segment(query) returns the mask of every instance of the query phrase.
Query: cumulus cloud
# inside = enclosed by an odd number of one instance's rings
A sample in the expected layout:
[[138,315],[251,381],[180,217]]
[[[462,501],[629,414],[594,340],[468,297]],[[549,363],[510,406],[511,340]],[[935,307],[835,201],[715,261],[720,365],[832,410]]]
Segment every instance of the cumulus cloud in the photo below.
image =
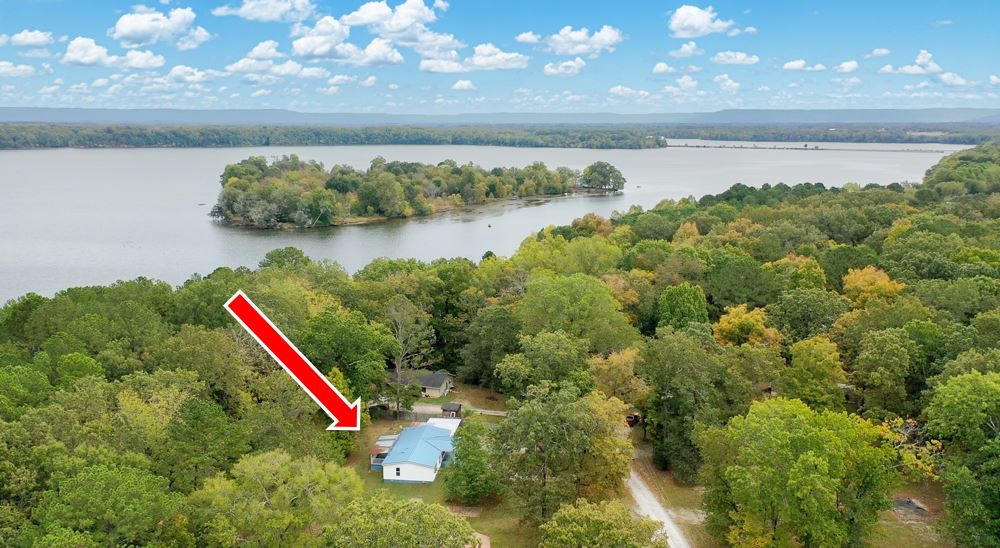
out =
[[711,59],[712,62],[719,64],[726,64],[735,65],[733,64],[750,65],[755,64],[759,62],[759,57],[755,55],[750,55],[744,52],[736,51],[722,51],[715,54]]
[[727,36],[732,37],[738,36],[742,34],[754,35],[758,33],[756,27],[748,26],[742,29],[734,27],[727,32]]
[[370,66],[396,64],[402,63],[404,59],[401,53],[393,47],[390,41],[380,38],[375,38],[363,49],[348,43],[339,45],[335,48],[337,56],[333,60],[338,63],[355,66]]
[[165,64],[165,58],[161,55],[157,55],[150,51],[130,50],[121,59],[119,65],[124,68],[145,69],[153,69],[161,67]]
[[274,40],[267,40],[258,43],[246,56],[247,58],[260,60],[267,59],[276,59],[286,56],[278,51],[277,52],[278,42]]
[[655,74],[660,74],[671,73],[676,72],[676,69],[663,62],[659,62],[654,65],[652,72]]
[[315,7],[310,0],[245,0],[237,7],[226,5],[213,9],[212,14],[218,16],[235,16],[249,20],[263,22],[295,22],[307,19],[315,12]]
[[377,79],[374,75],[370,75],[365,79],[359,82],[358,85],[364,87],[372,87],[377,83]]
[[109,55],[108,50],[102,46],[98,45],[92,38],[80,37],[76,37],[67,44],[66,50],[61,60],[62,63],[84,66],[112,66],[117,60],[117,56]]
[[331,77],[327,82],[327,83],[331,85],[338,86],[345,84],[350,83],[357,81],[357,77],[353,75],[338,74]]
[[452,90],[463,91],[473,91],[478,89],[472,81],[468,80],[457,80],[451,87]]
[[669,55],[676,58],[684,58],[703,54],[705,50],[698,48],[698,47],[695,41],[688,41],[680,46],[678,49],[670,51]]
[[725,32],[734,24],[734,20],[720,20],[712,5],[704,9],[691,5],[683,5],[671,14],[668,26],[673,38],[695,38],[715,33]]
[[945,72],[940,75],[939,78],[944,85],[953,86],[963,86],[968,85],[969,82],[964,78],[957,74],[952,72]]
[[884,65],[878,72],[888,74],[897,74],[920,75],[936,73],[944,71],[933,59],[933,55],[926,50],[921,49],[915,59],[914,64],[901,66],[897,68],[890,64]]
[[432,58],[450,58],[457,57],[457,50],[466,46],[451,34],[432,32],[426,25],[437,20],[437,14],[421,0],[408,0],[392,8],[383,0],[376,2],[369,2],[361,6],[356,11],[343,16],[339,21],[348,26],[367,25],[370,32],[395,44],[413,49],[423,57]]
[[586,55],[592,58],[596,57],[603,52],[613,52],[617,46],[623,42],[624,36],[620,30],[605,24],[600,30],[591,34],[588,28],[584,27],[575,30],[570,26],[565,26],[557,33],[546,38],[545,43],[552,52],[559,55]]
[[473,55],[464,59],[458,59],[456,54],[448,58],[428,58],[422,59],[419,66],[421,70],[426,72],[449,73],[467,72],[478,70],[497,70],[526,68],[529,56],[514,52],[504,52],[491,43],[475,45]]
[[296,32],[299,37],[292,42],[292,49],[294,54],[302,57],[321,58],[340,57],[337,48],[348,38],[350,31],[349,27],[343,24],[335,18],[330,16],[325,16],[316,22],[312,28],[306,27],[298,27]]
[[690,91],[694,89],[698,86],[698,81],[690,76],[688,75],[684,75],[676,80],[676,82],[679,88],[684,91]]
[[526,31],[517,35],[514,40],[520,43],[533,44],[539,43],[541,40],[541,36],[535,33],[530,31]]
[[43,47],[55,43],[51,32],[45,32],[38,30],[29,30],[25,29],[9,37],[7,41],[13,46],[34,47]]
[[258,89],[250,94],[251,97],[258,97],[267,96],[271,94],[273,92],[269,89]]
[[724,73],[716,76],[713,78],[713,82],[718,84],[721,90],[732,93],[738,92],[740,84],[729,77],[729,75]]
[[810,72],[817,71],[823,71],[827,68],[825,65],[818,63],[810,66],[804,59],[798,59],[787,62],[783,65],[783,69],[795,71],[806,71]]
[[544,74],[548,76],[575,76],[579,74],[586,65],[585,61],[581,57],[576,57],[575,59],[565,61],[559,64],[551,63],[546,64],[543,69]]
[[841,63],[834,67],[834,71],[842,73],[853,73],[859,69],[859,63],[854,60],[848,60]]
[[992,85],[1000,85],[1000,77],[999,77],[995,75],[990,75],[989,79],[989,83]]
[[648,91],[644,90],[635,89],[621,85],[615,85],[609,89],[609,94],[620,97],[639,98],[647,98],[650,94]]
[[327,87],[316,88],[316,91],[321,94],[328,95],[333,95],[339,93],[340,87],[332,85]]
[[226,76],[225,72],[208,69],[203,70],[184,65],[175,65],[168,73],[166,78],[174,82],[186,84],[199,84],[208,82],[222,76]]
[[271,81],[272,79],[255,78],[254,76],[271,76],[277,78],[285,76],[292,76],[304,78],[325,78],[329,76],[329,71],[321,67],[304,67],[295,61],[289,60],[282,63],[277,63],[271,59],[254,59],[245,57],[225,67],[228,72],[246,75],[250,81]]
[[841,85],[844,87],[854,87],[859,85],[863,83],[861,79],[855,76],[844,78],[834,78],[830,81]]
[[890,55],[891,51],[886,48],[875,48],[869,53],[865,55],[865,58],[882,57]]
[[109,36],[120,42],[123,47],[136,48],[161,42],[174,43],[180,50],[194,49],[212,37],[203,27],[193,25],[197,14],[190,8],[177,8],[165,14],[154,9],[139,5],[133,7],[133,11],[120,17],[113,28],[108,31]]
[[0,77],[25,77],[37,74],[37,70],[33,66],[25,64],[17,64],[7,61],[0,61]]

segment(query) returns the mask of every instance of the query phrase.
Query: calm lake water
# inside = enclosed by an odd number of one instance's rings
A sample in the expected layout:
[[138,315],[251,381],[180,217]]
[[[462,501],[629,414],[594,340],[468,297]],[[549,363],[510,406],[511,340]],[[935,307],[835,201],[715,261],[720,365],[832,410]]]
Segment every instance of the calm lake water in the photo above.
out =
[[[207,273],[219,266],[255,266],[268,250],[289,245],[303,249],[310,257],[334,259],[352,272],[379,256],[427,259],[462,256],[478,260],[486,250],[509,256],[526,236],[549,224],[564,224],[590,211],[604,215],[637,204],[649,208],[662,199],[721,192],[733,184],[821,182],[827,184],[916,181],[946,153],[966,147],[944,145],[822,144],[839,150],[770,150],[771,144],[760,143],[761,148],[670,148],[646,150],[601,150],[456,146],[373,146],[200,149],[147,149],[0,151],[0,303],[30,291],[48,295],[70,286],[103,284],[144,275],[179,284],[194,273]],[[220,226],[207,217],[220,189],[218,179],[224,166],[252,155],[273,156],[292,153],[330,165],[343,163],[364,169],[379,154],[390,160],[437,162],[447,159],[478,164],[487,169],[499,166],[521,166],[541,160],[551,167],[564,166],[580,169],[599,159],[615,164],[629,181],[620,195],[567,197],[541,201],[511,201],[429,217],[359,226],[293,231],[257,231]],[[720,143],[685,141],[691,145]]]

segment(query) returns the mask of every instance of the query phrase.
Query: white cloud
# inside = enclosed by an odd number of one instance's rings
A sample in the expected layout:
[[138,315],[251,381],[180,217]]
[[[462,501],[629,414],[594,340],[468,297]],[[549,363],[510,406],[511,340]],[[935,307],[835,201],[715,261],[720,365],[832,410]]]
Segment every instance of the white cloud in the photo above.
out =
[[299,56],[315,58],[327,58],[340,56],[336,51],[337,46],[341,45],[348,38],[350,31],[349,27],[343,24],[335,18],[326,16],[316,22],[312,28],[304,27],[298,27],[297,32],[300,37],[293,41],[292,46],[293,52]]
[[25,77],[34,75],[38,72],[33,66],[25,64],[17,64],[7,61],[0,61],[0,77]]
[[375,38],[363,49],[348,43],[338,45],[335,49],[337,55],[333,60],[338,63],[355,66],[369,66],[395,64],[403,63],[404,59],[401,53],[393,47],[391,41],[381,38]]
[[153,69],[161,67],[165,64],[165,58],[161,55],[157,55],[150,51],[146,50],[142,51],[136,50],[129,50],[121,60],[120,65],[125,68],[144,69]]
[[834,71],[842,73],[853,73],[859,69],[859,63],[854,60],[848,60],[841,63],[834,67]]
[[670,51],[669,55],[676,58],[684,58],[703,54],[704,50],[697,47],[696,41],[688,41],[680,46],[678,49]]
[[659,62],[654,65],[652,72],[655,74],[660,74],[671,73],[676,72],[676,69],[663,62]]
[[688,75],[684,75],[676,80],[676,82],[681,90],[688,91],[695,89],[698,85],[698,81],[690,76]]
[[938,76],[942,83],[949,86],[964,86],[969,83],[966,79],[955,73],[951,72],[946,72]]
[[184,65],[176,65],[171,69],[167,75],[167,79],[171,80],[178,83],[191,84],[198,84],[208,82],[218,77],[225,76],[225,72],[218,71],[210,69],[203,70]]
[[8,35],[4,34],[0,34],[0,47],[6,46],[9,42],[10,38]]
[[212,14],[218,16],[237,16],[244,19],[263,22],[275,22],[279,21],[292,22],[305,20],[314,13],[315,7],[310,0],[244,0],[238,8],[227,5],[212,9]]
[[99,45],[91,38],[80,37],[76,37],[67,44],[66,51],[61,60],[61,63],[85,66],[109,66],[117,62],[118,57],[113,55],[109,55],[107,49]]
[[477,89],[477,88],[473,82],[469,80],[457,80],[451,87],[452,90],[465,91],[473,91]]
[[592,58],[596,57],[603,52],[613,52],[617,46],[623,42],[624,37],[620,29],[605,25],[593,34],[585,27],[575,30],[570,26],[565,26],[557,33],[546,38],[545,42],[552,52],[559,55],[586,55]]
[[517,35],[514,40],[520,43],[535,44],[540,42],[542,37],[535,33],[530,31],[526,31]]
[[258,97],[267,96],[271,94],[271,90],[267,89],[258,89],[250,94],[251,97]]
[[744,52],[736,51],[722,51],[715,54],[711,59],[712,62],[719,64],[734,64],[751,65],[759,62],[759,57],[755,55],[750,55]]
[[811,72],[816,71],[822,71],[826,70],[826,66],[818,63],[810,66],[804,59],[799,59],[787,62],[783,65],[783,69],[797,71],[807,71]]
[[25,29],[9,37],[9,43],[14,46],[37,47],[43,47],[54,43],[51,32],[45,32],[37,30],[29,30]]
[[327,82],[329,85],[337,86],[357,81],[357,77],[353,75],[338,74],[331,77]]
[[385,1],[372,1],[362,5],[355,11],[341,17],[341,22],[350,26],[359,26],[370,25],[384,22],[393,16],[393,11]]
[[429,58],[422,59],[419,66],[421,71],[429,72],[448,73],[468,72],[478,70],[500,70],[525,68],[530,58],[525,55],[514,52],[504,52],[491,43],[475,45],[473,55],[461,60],[457,59],[457,52],[450,58]]
[[934,26],[940,27],[953,25],[954,21],[949,19],[942,19],[934,21]]
[[365,87],[369,87],[373,86],[377,83],[377,79],[374,75],[370,75],[370,76],[363,80],[358,83],[359,86]]
[[38,94],[45,95],[52,94],[56,92],[60,89],[60,85],[56,84],[52,84],[54,85],[45,86],[39,89]]
[[91,87],[96,88],[100,88],[107,87],[110,81],[106,78],[96,78],[90,85]]
[[426,25],[437,20],[437,15],[433,9],[427,7],[422,0],[408,0],[392,8],[384,0],[376,2],[368,2],[355,11],[342,17],[341,22],[348,26],[368,25],[370,32],[395,44],[413,49],[423,57],[442,59],[452,59],[458,56],[457,50],[465,45],[450,34],[433,32]]
[[193,49],[212,37],[203,27],[193,27],[196,14],[191,8],[177,8],[165,14],[154,9],[139,5],[133,7],[133,11],[120,17],[113,28],[108,31],[108,35],[120,42],[123,47],[132,48],[150,45],[160,42],[174,43],[180,49]]
[[450,3],[444,0],[434,0],[433,7],[441,11],[446,11],[450,7]]
[[646,98],[651,94],[648,91],[635,89],[621,85],[615,85],[609,89],[609,94],[621,97],[629,97]]
[[880,73],[889,74],[921,75],[942,72],[943,69],[933,60],[933,55],[926,50],[921,49],[915,59],[914,64],[901,66],[895,69],[891,64],[884,65],[879,71]]
[[277,78],[285,76],[294,76],[304,78],[325,78],[329,76],[329,71],[321,67],[304,67],[295,61],[289,60],[282,63],[277,63],[270,59],[252,59],[247,57],[225,67],[227,71],[246,75],[246,79],[256,82],[269,82],[273,80],[259,77],[271,76]]
[[51,58],[56,56],[46,48],[32,48],[17,53],[18,57],[33,58]]
[[704,9],[695,6],[687,5],[681,5],[671,16],[668,26],[673,38],[694,38],[726,31],[735,23],[731,20],[720,20],[712,5]]
[[278,42],[274,40],[266,40],[258,43],[246,56],[247,58],[260,60],[267,59],[276,59],[286,56],[278,51],[277,52]]
[[317,88],[316,87],[316,91],[321,94],[328,95],[333,95],[339,93],[340,89],[338,86],[327,86],[329,87]]
[[855,76],[844,78],[834,78],[830,81],[839,84],[845,87],[854,87],[859,85],[863,83],[861,79]]
[[740,84],[729,77],[729,75],[724,73],[716,76],[713,78],[713,82],[718,84],[721,90],[733,93],[737,92],[740,88]]
[[869,53],[865,55],[865,58],[878,57],[882,57],[890,55],[891,51],[886,48],[875,48]]
[[700,72],[704,70],[702,67],[695,65],[687,65],[684,69],[685,72],[690,73],[695,73]]
[[999,77],[995,75],[990,75],[989,79],[989,83],[992,85],[1000,85],[1000,77]]
[[742,29],[734,27],[727,32],[727,36],[732,37],[738,36],[742,34],[754,35],[758,32],[756,28],[757,27],[749,26]]
[[586,65],[585,61],[581,57],[576,57],[575,59],[565,61],[559,64],[551,63],[546,64],[543,69],[544,74],[548,76],[575,76],[579,74]]

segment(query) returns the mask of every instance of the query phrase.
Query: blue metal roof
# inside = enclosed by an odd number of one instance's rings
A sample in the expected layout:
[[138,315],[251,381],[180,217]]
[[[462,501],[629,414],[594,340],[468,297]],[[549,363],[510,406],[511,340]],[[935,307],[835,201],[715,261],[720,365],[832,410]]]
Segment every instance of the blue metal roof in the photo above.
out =
[[383,462],[384,466],[402,463],[413,463],[435,468],[441,453],[454,451],[449,430],[426,424],[418,426],[405,428],[400,434],[396,442]]

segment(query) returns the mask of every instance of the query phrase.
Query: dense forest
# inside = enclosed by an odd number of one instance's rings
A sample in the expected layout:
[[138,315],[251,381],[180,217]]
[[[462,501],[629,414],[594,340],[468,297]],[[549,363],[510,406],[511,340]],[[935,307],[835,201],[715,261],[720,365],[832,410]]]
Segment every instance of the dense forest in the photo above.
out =
[[489,145],[494,146],[640,149],[668,146],[671,139],[743,140],[785,142],[855,142],[980,144],[996,138],[998,131],[996,124],[826,124],[776,125],[620,124],[439,126],[394,126],[348,127],[313,126],[219,126],[23,124],[0,124],[0,149],[81,148],[301,146],[339,145]]
[[[508,505],[542,546],[663,546],[654,522],[634,517],[621,499],[634,448],[623,432],[625,412],[639,411],[657,463],[681,482],[702,484],[708,528],[720,544],[736,546],[856,546],[869,539],[896,486],[926,478],[943,483],[947,512],[941,530],[961,546],[1000,546],[1000,146],[991,144],[947,156],[919,185],[734,187],[719,195],[664,201],[648,211],[637,208],[605,218],[592,214],[528,237],[510,258],[487,253],[481,261],[378,259],[351,276],[334,262],[311,260],[293,247],[269,252],[257,268],[221,268],[177,286],[142,278],[106,286],[67,289],[51,297],[28,294],[0,308],[0,546],[474,546],[471,522],[442,506],[365,490],[357,473],[344,465],[348,455],[368,455],[355,433],[331,432],[313,403],[228,316],[222,305],[238,288],[244,290],[337,386],[369,403],[397,394],[389,366],[453,370],[463,380],[508,394],[508,416],[491,428],[474,416],[458,431],[455,462],[443,472],[447,498],[463,504]],[[406,388],[402,408],[418,397]]]
[[563,167],[550,171],[541,161],[524,168],[496,168],[489,171],[472,164],[460,166],[451,159],[434,165],[411,162],[388,161],[378,156],[366,171],[360,171],[346,165],[338,165],[327,171],[320,162],[300,160],[295,154],[269,162],[263,157],[254,157],[226,166],[220,180],[223,189],[210,215],[231,224],[263,228],[290,226],[305,228],[330,226],[369,220],[427,215],[464,205],[475,205],[498,199],[561,195],[580,190],[617,191],[624,187],[625,180],[618,169],[605,162],[597,162],[579,172]]

